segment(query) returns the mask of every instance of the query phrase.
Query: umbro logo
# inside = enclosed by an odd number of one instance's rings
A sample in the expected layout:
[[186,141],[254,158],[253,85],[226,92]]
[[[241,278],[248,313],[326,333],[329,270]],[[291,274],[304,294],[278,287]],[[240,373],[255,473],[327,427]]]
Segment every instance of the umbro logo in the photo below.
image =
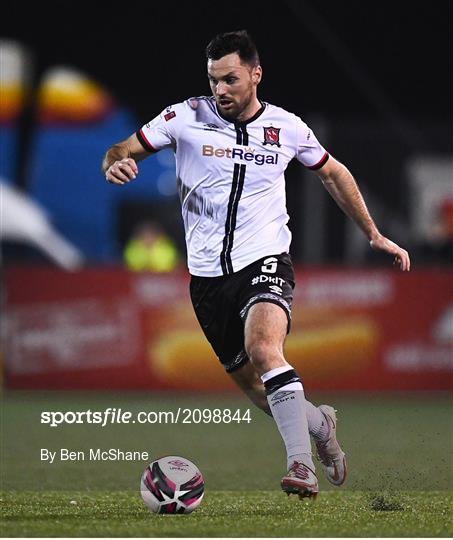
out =
[[295,393],[295,391],[279,391],[281,392],[277,392],[272,398],[271,401],[276,401],[287,397]]
[[269,286],[269,288],[270,290],[277,294],[282,295],[282,288],[276,285],[273,285]]
[[180,460],[176,459],[176,460],[169,461],[168,463],[174,465],[178,467],[188,467],[188,464]]
[[219,126],[213,123],[204,123],[204,128],[202,129],[209,131],[215,131],[220,128],[219,127]]

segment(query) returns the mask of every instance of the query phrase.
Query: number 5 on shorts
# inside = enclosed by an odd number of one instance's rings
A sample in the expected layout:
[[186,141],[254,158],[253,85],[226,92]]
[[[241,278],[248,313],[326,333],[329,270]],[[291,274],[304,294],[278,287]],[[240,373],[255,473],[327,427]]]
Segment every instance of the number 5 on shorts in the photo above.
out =
[[266,273],[275,273],[277,269],[277,265],[278,261],[277,258],[273,257],[269,257],[263,261],[264,265],[261,268],[261,272]]

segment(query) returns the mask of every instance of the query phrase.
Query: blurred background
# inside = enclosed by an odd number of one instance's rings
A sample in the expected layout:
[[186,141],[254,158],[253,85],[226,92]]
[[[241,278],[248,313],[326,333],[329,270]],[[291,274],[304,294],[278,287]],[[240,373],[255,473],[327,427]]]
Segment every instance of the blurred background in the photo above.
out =
[[[287,170],[287,195],[297,276],[292,332],[287,341],[287,358],[301,374],[310,397],[339,395],[338,399],[350,412],[350,451],[362,447],[355,438],[354,420],[367,424],[366,410],[371,394],[377,399],[374,411],[388,411],[380,417],[381,433],[392,428],[392,411],[400,410],[388,393],[395,392],[408,424],[396,417],[395,433],[428,453],[438,437],[451,447],[451,431],[442,416],[451,405],[444,395],[453,388],[453,181],[451,42],[452,4],[437,1],[415,7],[407,2],[364,3],[304,0],[148,4],[132,0],[117,9],[100,3],[48,2],[35,7],[18,3],[8,6],[0,31],[0,149],[3,379],[14,429],[18,421],[34,427],[42,399],[57,399],[60,407],[75,394],[51,394],[57,390],[146,391],[147,400],[164,401],[176,391],[179,400],[194,392],[226,392],[226,399],[242,399],[222,371],[197,325],[189,300],[184,241],[172,152],[163,151],[141,163],[139,179],[123,188],[106,184],[99,167],[108,146],[127,137],[167,106],[192,96],[209,94],[204,53],[205,46],[216,33],[246,28],[257,42],[264,74],[258,97],[300,115],[313,129],[324,146],[354,173],[380,231],[410,251],[414,270],[405,276],[392,269],[390,260],[371,251],[364,236],[339,210],[314,175],[295,162]],[[431,469],[421,472],[439,488],[451,483],[451,468],[437,480]],[[415,434],[421,416],[412,403],[429,412],[423,434]],[[12,462],[20,449],[10,441],[8,449]],[[396,445],[392,452],[407,453],[407,444]],[[103,398],[112,407],[119,393]]]

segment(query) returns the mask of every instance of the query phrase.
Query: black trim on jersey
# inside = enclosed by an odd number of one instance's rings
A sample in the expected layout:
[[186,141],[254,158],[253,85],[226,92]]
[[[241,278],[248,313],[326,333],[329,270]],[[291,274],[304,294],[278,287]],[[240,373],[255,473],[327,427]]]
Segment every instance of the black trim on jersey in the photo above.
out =
[[237,135],[237,144],[241,144],[245,146],[249,144],[248,134],[247,132],[246,125],[244,124],[239,123],[235,123],[235,127]]
[[238,123],[235,123],[236,137],[236,144],[241,145],[247,146],[249,143],[248,133],[247,132],[246,125]]
[[245,125],[242,125],[241,128],[243,131],[243,145],[246,145],[246,147],[249,143],[248,133]]
[[156,149],[151,146],[142,133],[140,128],[140,130],[136,131],[136,135],[139,141],[145,150],[150,153],[155,153]]
[[239,126],[236,124],[235,123],[236,135],[236,144],[241,145],[242,145],[243,133]]
[[217,104],[214,98],[212,98],[214,103],[214,107],[217,114],[217,115],[225,121],[229,123],[234,123],[236,127],[237,126],[244,126],[256,120],[263,113],[266,108],[266,103],[260,101],[261,107],[252,117],[245,121],[238,121],[232,120],[228,118],[221,114],[220,110],[218,109]]
[[245,126],[250,123],[256,120],[264,111],[266,107],[266,104],[260,101],[261,107],[251,118],[245,121],[238,121],[234,123],[237,124],[241,126]]
[[236,225],[236,221],[239,202],[243,190],[246,166],[245,164],[239,164],[235,163],[234,166],[232,187],[229,200],[227,215],[225,226],[225,234],[223,242],[223,248],[220,257],[222,270],[224,274],[229,274],[233,273],[233,269],[231,255],[234,237],[234,232]]
[[309,166],[308,169],[313,170],[317,170],[321,168],[328,160],[329,159],[329,155],[326,151],[324,155],[319,162],[312,166]]
[[[234,164],[233,178],[232,187],[229,200],[228,209],[225,227],[225,236],[223,242],[223,248],[220,257],[222,270],[224,275],[233,273],[233,269],[231,257],[231,253],[233,245],[234,235],[239,201],[243,190],[246,166],[244,165]],[[234,122],[236,133],[236,144],[246,146],[250,143],[246,125],[261,115],[265,108],[263,103],[261,108],[248,122]]]

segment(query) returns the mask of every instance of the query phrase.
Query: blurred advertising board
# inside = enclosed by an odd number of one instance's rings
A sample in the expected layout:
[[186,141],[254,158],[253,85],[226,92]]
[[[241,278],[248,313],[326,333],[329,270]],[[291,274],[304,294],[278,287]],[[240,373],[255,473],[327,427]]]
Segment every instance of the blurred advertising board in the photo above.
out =
[[[46,268],[10,268],[5,271],[4,289],[3,356],[5,386],[12,388],[71,389],[171,389],[211,391],[232,390],[234,386],[222,369],[197,323],[189,298],[187,273],[157,274],[131,273],[119,268],[88,269],[72,273]],[[300,374],[307,390],[445,390],[453,388],[453,276],[450,270],[416,270],[406,275],[392,270],[310,269],[298,268],[291,331],[285,346],[286,357]]]

